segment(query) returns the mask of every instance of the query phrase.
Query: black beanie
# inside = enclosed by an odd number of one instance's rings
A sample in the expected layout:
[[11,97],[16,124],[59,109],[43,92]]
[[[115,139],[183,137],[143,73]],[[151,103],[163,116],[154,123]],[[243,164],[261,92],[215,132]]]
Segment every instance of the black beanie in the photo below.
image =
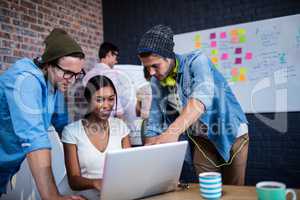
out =
[[42,56],[42,63],[46,63],[67,55],[74,53],[80,53],[84,54],[81,48],[77,42],[69,36],[65,30],[58,28],[54,28],[44,41],[45,45],[46,45],[44,53]]
[[173,36],[173,32],[171,28],[167,26],[161,25],[156,25],[146,32],[142,37],[139,43],[137,51],[138,51],[138,54],[147,52],[154,53],[166,58],[174,58],[174,54],[173,50],[174,46]]

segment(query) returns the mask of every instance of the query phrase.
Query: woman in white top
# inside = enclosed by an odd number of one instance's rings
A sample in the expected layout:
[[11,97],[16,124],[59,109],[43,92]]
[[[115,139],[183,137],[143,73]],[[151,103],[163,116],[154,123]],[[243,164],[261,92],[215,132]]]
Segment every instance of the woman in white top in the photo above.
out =
[[104,76],[95,76],[89,80],[84,91],[84,95],[89,105],[89,111],[85,118],[70,124],[64,128],[62,135],[62,141],[64,145],[65,161],[69,184],[72,189],[77,191],[80,190],[95,189],[99,191],[101,190],[101,183],[103,174],[104,160],[106,152],[112,150],[131,147],[128,135],[130,131],[122,120],[109,117],[114,105],[117,100],[116,90],[111,80]]

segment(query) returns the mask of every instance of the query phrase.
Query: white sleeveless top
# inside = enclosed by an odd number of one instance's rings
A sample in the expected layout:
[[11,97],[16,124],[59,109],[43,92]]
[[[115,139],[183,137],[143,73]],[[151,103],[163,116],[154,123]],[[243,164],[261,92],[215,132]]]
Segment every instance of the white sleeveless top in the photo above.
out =
[[110,132],[107,146],[104,152],[100,152],[91,142],[86,134],[81,120],[74,122],[70,124],[65,127],[62,133],[62,137],[61,141],[65,143],[74,144],[77,146],[77,151],[81,173],[81,176],[92,179],[98,179],[103,177],[103,172],[105,156],[106,152],[113,150],[122,149],[122,139],[130,133],[129,129],[123,121],[119,119],[115,118],[109,118],[108,120],[109,124],[109,128]]

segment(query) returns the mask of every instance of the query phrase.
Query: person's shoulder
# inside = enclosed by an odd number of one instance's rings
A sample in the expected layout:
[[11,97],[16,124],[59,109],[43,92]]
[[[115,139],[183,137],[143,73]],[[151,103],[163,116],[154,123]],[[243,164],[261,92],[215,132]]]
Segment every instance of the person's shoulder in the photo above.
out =
[[65,126],[65,129],[72,130],[76,129],[81,128],[82,124],[82,119],[72,122]]
[[44,76],[42,72],[35,64],[31,59],[27,58],[23,58],[19,60],[18,60],[2,74],[2,78],[5,79],[9,79],[14,82],[18,79],[19,81],[20,79],[25,80],[25,77],[27,82],[30,81],[38,81],[44,84],[45,84],[45,81]]

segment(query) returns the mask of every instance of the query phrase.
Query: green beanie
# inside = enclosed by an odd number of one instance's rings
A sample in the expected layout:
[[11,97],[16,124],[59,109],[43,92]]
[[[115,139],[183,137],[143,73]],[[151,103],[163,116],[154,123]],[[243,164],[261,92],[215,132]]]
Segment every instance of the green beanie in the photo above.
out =
[[45,45],[46,45],[44,53],[42,56],[42,63],[46,63],[67,55],[74,53],[80,53],[84,54],[81,48],[77,42],[69,36],[65,30],[58,28],[54,28],[44,41]]

